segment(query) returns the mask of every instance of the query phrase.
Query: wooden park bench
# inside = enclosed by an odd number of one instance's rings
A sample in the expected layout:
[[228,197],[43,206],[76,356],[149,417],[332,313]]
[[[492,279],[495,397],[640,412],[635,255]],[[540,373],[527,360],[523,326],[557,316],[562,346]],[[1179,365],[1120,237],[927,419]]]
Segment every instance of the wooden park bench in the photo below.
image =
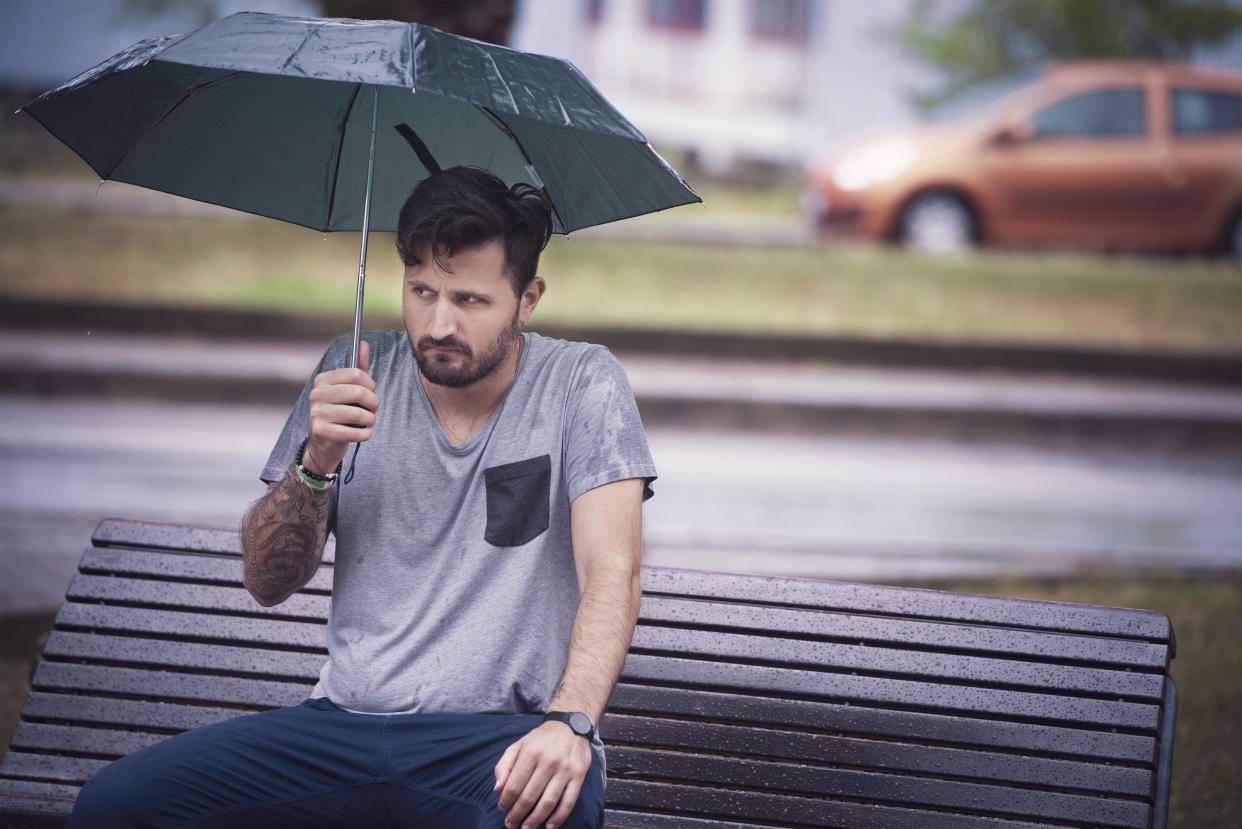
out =
[[[631,651],[601,728],[608,750],[608,826],[640,829],[778,827],[1164,827],[1177,695],[1167,669],[1175,646],[1169,620],[1161,613],[855,584],[645,568],[641,617]],[[325,655],[324,630],[333,570],[329,562],[300,594],[272,609],[261,609],[241,588],[238,534],[221,529],[108,520],[100,524],[57,619],[0,773],[0,826],[64,825],[79,786],[107,762],[182,730],[249,712],[298,702],[308,695]]]

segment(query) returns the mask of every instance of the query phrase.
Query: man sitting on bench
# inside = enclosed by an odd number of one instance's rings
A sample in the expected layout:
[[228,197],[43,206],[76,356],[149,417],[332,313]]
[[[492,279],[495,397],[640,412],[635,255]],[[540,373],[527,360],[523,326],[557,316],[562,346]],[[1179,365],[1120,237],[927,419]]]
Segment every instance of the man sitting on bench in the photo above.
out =
[[[397,246],[405,266],[402,299],[405,332],[366,332],[359,351],[361,369],[350,368],[350,337],[332,342],[288,420],[262,474],[270,489],[247,513],[242,526],[246,586],[262,605],[277,605],[308,582],[318,566],[329,531],[337,536],[327,661],[311,697],[298,706],[228,720],[170,738],[107,766],[86,784],[75,806],[70,826],[294,826],[599,827],[603,820],[603,751],[594,732],[629,646],[638,611],[641,505],[655,472],[631,391],[620,365],[605,348],[521,333],[546,288],[535,267],[552,230],[544,195],[525,184],[508,188],[491,173],[459,167],[432,175],[417,186],[400,213]],[[360,444],[348,475],[337,477],[353,442]]]

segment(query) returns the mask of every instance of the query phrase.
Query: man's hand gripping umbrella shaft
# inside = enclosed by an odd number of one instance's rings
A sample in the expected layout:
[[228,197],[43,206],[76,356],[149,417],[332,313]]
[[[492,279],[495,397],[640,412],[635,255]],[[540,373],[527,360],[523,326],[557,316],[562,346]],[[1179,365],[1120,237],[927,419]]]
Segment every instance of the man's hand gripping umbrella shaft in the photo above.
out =
[[[317,570],[326,541],[330,488],[316,489],[304,482],[293,464],[280,482],[270,484],[264,496],[252,506],[243,520],[241,528],[244,552],[244,585],[262,606],[278,605],[307,583]],[[370,440],[379,404],[375,381],[365,372],[369,364],[369,343],[362,341],[359,347],[359,368],[337,369],[317,374],[309,399],[308,438],[301,465],[310,472],[323,476],[338,470],[350,444]]]

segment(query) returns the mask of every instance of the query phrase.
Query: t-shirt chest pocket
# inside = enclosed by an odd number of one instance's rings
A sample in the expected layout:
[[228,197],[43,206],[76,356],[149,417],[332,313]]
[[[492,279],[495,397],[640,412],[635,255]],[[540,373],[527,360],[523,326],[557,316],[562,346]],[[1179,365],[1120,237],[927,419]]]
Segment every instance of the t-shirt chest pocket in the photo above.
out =
[[487,519],[484,540],[491,545],[499,547],[516,547],[527,543],[548,529],[549,523],[551,468],[550,455],[545,455],[485,469]]

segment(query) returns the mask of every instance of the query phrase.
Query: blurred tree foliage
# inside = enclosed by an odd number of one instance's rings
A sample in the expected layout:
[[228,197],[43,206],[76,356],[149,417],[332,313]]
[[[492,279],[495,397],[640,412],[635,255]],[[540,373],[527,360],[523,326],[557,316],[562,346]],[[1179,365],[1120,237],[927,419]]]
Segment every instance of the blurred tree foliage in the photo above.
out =
[[881,36],[895,42],[914,58],[938,70],[945,82],[937,89],[911,92],[911,102],[922,111],[932,110],[977,83],[1020,72],[1048,60],[1112,58],[1151,59],[1188,59],[1197,48],[1221,44],[1242,32],[1242,4],[1237,0],[971,0],[956,16],[944,15],[933,0],[918,0],[905,20],[883,30]]

